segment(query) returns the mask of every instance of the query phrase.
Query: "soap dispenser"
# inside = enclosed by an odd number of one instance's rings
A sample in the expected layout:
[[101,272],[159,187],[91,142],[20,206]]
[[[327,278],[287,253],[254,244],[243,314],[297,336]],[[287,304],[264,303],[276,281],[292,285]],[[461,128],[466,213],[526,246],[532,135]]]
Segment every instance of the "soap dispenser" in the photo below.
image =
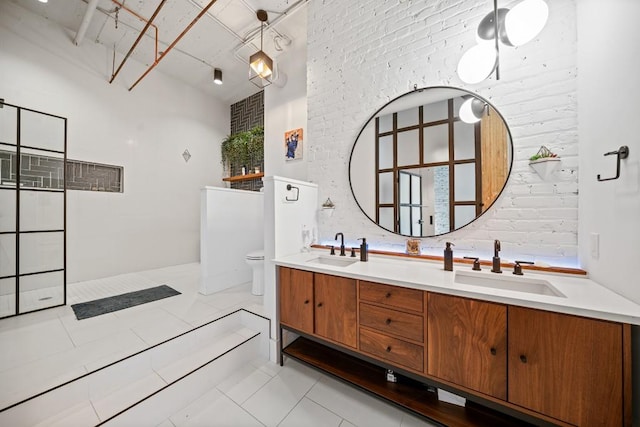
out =
[[453,271],[453,252],[451,246],[455,246],[450,242],[446,242],[446,246],[444,252],[444,270],[447,271]]
[[360,246],[360,261],[367,262],[368,260],[368,245],[366,241],[366,238],[360,238],[357,240],[362,240],[362,244]]

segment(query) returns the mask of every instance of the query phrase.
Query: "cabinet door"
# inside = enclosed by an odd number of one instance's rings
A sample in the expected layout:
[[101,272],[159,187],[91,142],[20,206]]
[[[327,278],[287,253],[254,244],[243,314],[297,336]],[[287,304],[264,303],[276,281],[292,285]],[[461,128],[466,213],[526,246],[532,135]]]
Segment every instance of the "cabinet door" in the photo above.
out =
[[344,278],[316,273],[314,277],[315,285],[315,333],[320,336],[351,347],[356,348],[357,335],[356,316],[356,306],[357,302],[356,283],[354,279]]
[[284,267],[279,267],[279,274],[280,314],[280,322],[286,325],[310,334],[314,332],[313,300],[314,296],[313,291],[313,273]]
[[621,324],[517,307],[509,307],[509,401],[513,403],[578,426],[621,426],[623,410],[623,364],[622,342],[623,332]]
[[451,296],[429,293],[428,297],[427,370],[428,374],[477,391],[505,400],[507,388],[507,356],[506,351],[507,309],[504,305]]

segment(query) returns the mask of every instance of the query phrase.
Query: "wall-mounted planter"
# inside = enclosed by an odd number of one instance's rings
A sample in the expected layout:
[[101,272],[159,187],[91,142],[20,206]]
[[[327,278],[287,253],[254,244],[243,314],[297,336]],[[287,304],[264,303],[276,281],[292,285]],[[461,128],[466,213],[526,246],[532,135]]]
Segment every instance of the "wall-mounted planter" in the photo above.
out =
[[330,218],[333,214],[335,209],[335,206],[331,199],[329,198],[322,204],[320,212],[322,217],[326,218]]
[[331,218],[335,210],[335,207],[322,207],[320,211],[323,218]]
[[530,165],[543,180],[548,180],[560,164],[560,158],[556,157],[547,157],[545,158],[541,158],[536,160],[530,161]]

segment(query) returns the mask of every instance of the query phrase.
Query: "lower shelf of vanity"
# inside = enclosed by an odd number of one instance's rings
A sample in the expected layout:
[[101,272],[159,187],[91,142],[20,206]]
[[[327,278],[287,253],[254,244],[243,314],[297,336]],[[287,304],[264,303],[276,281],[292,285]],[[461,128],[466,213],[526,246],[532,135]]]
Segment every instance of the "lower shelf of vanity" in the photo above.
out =
[[531,425],[521,420],[467,400],[465,408],[438,400],[436,393],[429,391],[426,385],[418,381],[402,376],[397,383],[387,382],[385,378],[386,369],[324,345],[304,337],[300,337],[283,349],[283,354],[306,364],[373,395],[430,420],[452,427],[467,427],[471,426],[502,427],[512,426],[522,427]]

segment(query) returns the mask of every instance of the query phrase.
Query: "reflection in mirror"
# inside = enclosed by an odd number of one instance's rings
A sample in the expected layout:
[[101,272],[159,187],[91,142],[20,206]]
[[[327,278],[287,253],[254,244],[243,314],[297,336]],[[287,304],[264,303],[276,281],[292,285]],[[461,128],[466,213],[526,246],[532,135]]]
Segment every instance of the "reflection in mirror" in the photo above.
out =
[[[391,101],[372,116],[362,129],[352,149],[349,170],[351,187],[358,205],[371,220],[387,230],[406,236],[423,237],[440,235],[463,227],[477,218],[493,204],[506,184],[512,161],[512,143],[506,124],[500,114],[485,100],[464,90],[448,87],[431,87],[410,92]],[[482,117],[475,123],[468,123],[459,119],[460,106],[471,96],[482,102]]]

